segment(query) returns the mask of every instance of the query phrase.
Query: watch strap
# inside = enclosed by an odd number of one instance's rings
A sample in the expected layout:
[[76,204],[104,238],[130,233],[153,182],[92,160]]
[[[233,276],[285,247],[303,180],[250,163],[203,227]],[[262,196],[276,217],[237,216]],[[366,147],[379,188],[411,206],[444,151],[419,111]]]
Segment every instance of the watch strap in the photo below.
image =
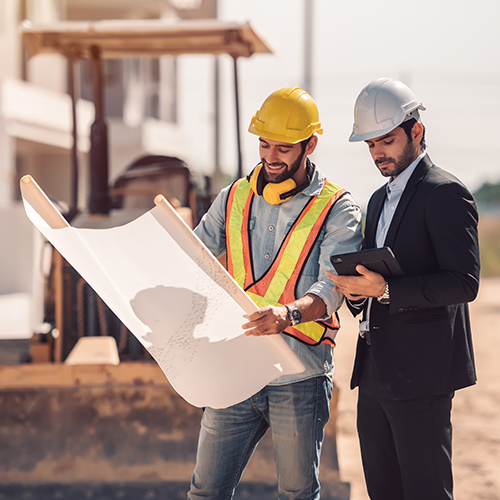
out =
[[382,304],[389,304],[390,300],[389,284],[386,280],[385,286],[385,290],[384,293],[377,297],[377,301],[381,303]]

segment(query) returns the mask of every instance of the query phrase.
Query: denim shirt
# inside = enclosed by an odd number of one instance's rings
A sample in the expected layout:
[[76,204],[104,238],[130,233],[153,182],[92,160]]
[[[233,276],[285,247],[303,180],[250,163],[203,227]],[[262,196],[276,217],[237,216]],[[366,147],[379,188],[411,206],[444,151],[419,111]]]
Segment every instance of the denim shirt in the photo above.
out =
[[[334,271],[329,259],[333,254],[357,251],[361,243],[361,210],[349,193],[345,193],[333,206],[325,222],[306,262],[297,285],[297,299],[310,292],[322,298],[326,305],[327,313],[323,319],[329,318],[342,304],[343,296],[340,292],[333,292],[333,282],[325,275],[325,270]],[[255,279],[261,277],[271,266],[279,251],[280,246],[288,231],[310,198],[320,193],[325,179],[324,175],[315,167],[310,185],[302,191],[279,205],[268,204],[262,196],[255,196],[252,205],[249,224],[252,261]],[[333,348],[327,344],[313,346],[307,345],[292,337],[281,334],[306,367],[304,372],[291,375],[284,375],[272,381],[269,385],[280,385],[295,382],[322,375],[333,377]],[[219,193],[208,211],[195,229],[196,234],[217,258],[226,252],[225,220],[226,216],[226,203],[230,185]]]

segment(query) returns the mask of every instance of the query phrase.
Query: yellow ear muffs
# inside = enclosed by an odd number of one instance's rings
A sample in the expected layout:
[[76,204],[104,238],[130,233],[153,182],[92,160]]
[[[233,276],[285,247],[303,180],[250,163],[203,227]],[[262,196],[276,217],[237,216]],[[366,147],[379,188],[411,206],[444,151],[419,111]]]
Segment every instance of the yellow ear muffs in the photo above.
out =
[[251,187],[255,195],[262,196],[262,192],[265,185],[264,175],[260,175],[262,168],[262,163],[259,163],[247,177]]
[[271,204],[279,204],[286,200],[289,196],[282,198],[281,195],[292,191],[297,187],[295,182],[291,177],[280,183],[267,183],[264,177],[264,173],[262,170],[262,163],[259,163],[251,173],[248,178],[251,187],[254,193],[259,196],[263,196],[266,201]]
[[277,184],[273,183],[268,183],[264,188],[263,192],[263,196],[266,201],[271,204],[279,204],[289,198],[281,198],[281,195],[288,192],[293,190],[296,188],[296,184],[293,179],[289,178],[282,182]]

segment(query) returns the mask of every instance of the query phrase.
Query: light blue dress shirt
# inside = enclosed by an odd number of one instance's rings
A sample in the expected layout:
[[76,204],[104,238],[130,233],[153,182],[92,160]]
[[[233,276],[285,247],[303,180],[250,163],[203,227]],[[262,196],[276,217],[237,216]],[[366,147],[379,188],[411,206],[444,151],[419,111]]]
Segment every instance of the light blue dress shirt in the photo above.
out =
[[[391,179],[386,186],[386,198],[384,204],[378,223],[376,234],[376,239],[375,243],[377,248],[383,247],[391,223],[405,188],[417,165],[426,153],[424,152],[419,156],[402,172],[394,179]],[[361,337],[364,337],[369,330],[369,323],[370,311],[373,298],[369,298],[367,310],[366,319],[360,322],[359,329]],[[356,307],[362,307],[363,303],[359,303]]]
[[383,247],[389,228],[398,205],[404,190],[409,180],[417,165],[426,153],[422,153],[402,172],[394,179],[390,180],[386,186],[386,197],[383,209],[380,216],[377,228],[376,237],[376,244],[377,248]]
[[[333,206],[311,251],[297,285],[297,299],[310,292],[322,298],[326,305],[328,318],[342,305],[343,295],[339,292],[333,292],[333,282],[325,275],[325,270],[334,271],[329,259],[333,254],[357,251],[361,243],[361,210],[349,192],[345,193]],[[321,171],[315,167],[310,185],[298,194],[278,205],[269,204],[260,196],[255,196],[252,205],[249,224],[251,253],[255,278],[260,278],[271,266],[279,251],[282,241],[310,198],[320,194],[325,178]],[[331,378],[333,374],[333,348],[328,345],[309,346],[287,335],[282,336],[306,366],[306,370],[300,374],[284,375],[273,381],[270,385],[279,385],[296,382],[321,375],[325,375]],[[226,241],[225,228],[226,206],[230,185],[221,191],[194,231],[215,256],[219,257],[226,252]]]

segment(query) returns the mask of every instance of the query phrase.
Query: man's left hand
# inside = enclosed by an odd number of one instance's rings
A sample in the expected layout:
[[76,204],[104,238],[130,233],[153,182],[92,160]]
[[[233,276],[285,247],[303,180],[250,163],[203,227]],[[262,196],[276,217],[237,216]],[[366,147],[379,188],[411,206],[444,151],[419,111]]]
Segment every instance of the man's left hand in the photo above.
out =
[[335,284],[334,291],[340,291],[347,298],[354,301],[362,298],[373,297],[378,297],[384,293],[386,280],[382,275],[371,271],[361,265],[357,265],[356,270],[361,276],[345,276],[337,275],[329,271],[325,271]]
[[246,330],[244,335],[251,336],[272,335],[279,334],[289,325],[287,310],[284,306],[276,306],[268,305],[251,314],[246,316],[249,322],[242,325],[242,329]]

